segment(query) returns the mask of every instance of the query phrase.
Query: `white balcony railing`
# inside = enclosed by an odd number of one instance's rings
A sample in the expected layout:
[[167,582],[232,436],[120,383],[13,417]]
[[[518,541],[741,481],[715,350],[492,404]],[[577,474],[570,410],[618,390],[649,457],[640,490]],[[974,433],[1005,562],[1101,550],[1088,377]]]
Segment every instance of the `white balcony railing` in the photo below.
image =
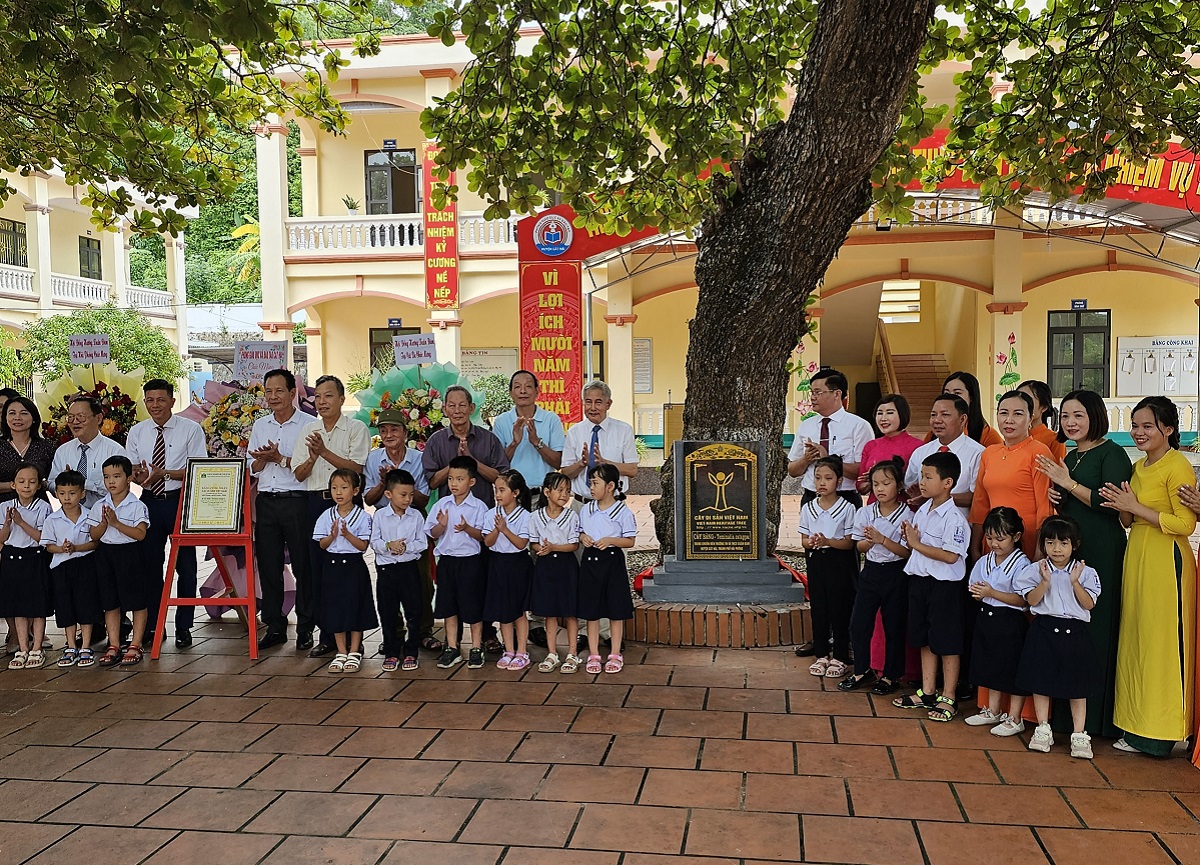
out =
[[175,318],[174,297],[170,292],[154,289],[150,289],[139,286],[129,286],[126,293],[127,302],[130,307],[138,310],[147,315],[163,317]]
[[664,411],[662,405],[640,405],[634,407],[634,429],[635,435],[664,435]]
[[[1140,401],[1141,397],[1130,397],[1128,398],[1106,398],[1105,402],[1109,418],[1110,432],[1129,433],[1131,426],[1131,418],[1134,406]],[[1166,396],[1174,401],[1178,409],[1180,417],[1180,431],[1186,432],[1197,430],[1197,402],[1186,398],[1178,398],[1168,392]]]
[[[298,252],[367,252],[389,250],[420,250],[424,244],[423,217],[420,213],[370,216],[293,218],[286,220],[288,250]],[[463,213],[459,217],[460,248],[515,247],[517,238],[516,224],[520,219],[516,216],[505,219],[485,219],[481,213]]]
[[51,280],[53,299],[71,304],[87,305],[85,304],[102,305],[110,299],[112,287],[110,283],[81,277],[56,274],[51,274]]
[[33,282],[34,271],[28,268],[8,265],[0,265],[0,294],[13,295],[27,295],[33,298],[35,294]]
[[286,220],[288,249],[292,251],[314,252],[355,250],[365,252],[402,249],[419,250],[423,244],[422,218],[420,214],[337,217],[295,218]]
[[517,223],[521,217],[513,216],[506,219],[485,219],[481,213],[464,213],[459,216],[460,232],[460,242],[462,246],[514,246],[517,242]]

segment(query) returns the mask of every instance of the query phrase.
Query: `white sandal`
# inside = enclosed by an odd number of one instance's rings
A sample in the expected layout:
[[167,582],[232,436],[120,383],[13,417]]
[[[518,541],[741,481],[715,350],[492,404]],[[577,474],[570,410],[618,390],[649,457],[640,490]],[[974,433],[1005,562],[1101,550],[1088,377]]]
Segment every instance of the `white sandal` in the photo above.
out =
[[581,663],[581,659],[573,653],[568,653],[560,668],[559,672],[563,674],[572,674],[577,672]]
[[28,653],[17,649],[7,666],[8,670],[17,670],[24,669],[27,663]]
[[44,666],[45,662],[45,653],[40,649],[34,649],[29,652],[25,664],[25,669],[38,669]]
[[818,658],[809,666],[809,672],[811,676],[824,677],[831,661],[827,658]]
[[538,666],[538,671],[542,673],[550,673],[560,666],[560,661],[559,656],[555,653],[549,653],[546,657]]
[[839,660],[835,659],[830,661],[824,675],[827,678],[840,679],[845,677],[849,671],[848,665]]
[[326,669],[330,672],[337,673],[342,672],[349,658],[348,654],[338,653],[331,661]]
[[343,668],[343,672],[350,673],[359,671],[362,659],[362,652],[350,652],[346,657]]

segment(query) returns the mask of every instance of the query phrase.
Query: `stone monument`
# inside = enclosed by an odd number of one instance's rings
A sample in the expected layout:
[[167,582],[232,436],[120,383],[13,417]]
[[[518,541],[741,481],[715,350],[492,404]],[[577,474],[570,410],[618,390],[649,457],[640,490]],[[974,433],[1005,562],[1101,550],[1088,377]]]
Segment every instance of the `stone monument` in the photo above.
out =
[[655,569],[653,578],[644,582],[643,595],[648,602],[773,604],[804,602],[804,590],[768,551],[762,521],[765,481],[764,443],[760,442],[713,442],[680,440],[673,443],[672,457],[674,461],[676,556],[665,556],[663,564]]

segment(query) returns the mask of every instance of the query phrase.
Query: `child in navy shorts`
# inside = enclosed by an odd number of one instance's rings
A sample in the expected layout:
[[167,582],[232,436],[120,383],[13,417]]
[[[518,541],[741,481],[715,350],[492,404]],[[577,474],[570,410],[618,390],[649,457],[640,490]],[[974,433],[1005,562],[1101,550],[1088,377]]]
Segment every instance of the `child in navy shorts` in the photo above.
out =
[[[911,522],[905,521],[902,526],[902,540],[912,551],[905,570],[910,574],[908,631],[910,644],[921,649],[922,685],[915,693],[892,701],[897,708],[925,710],[930,720],[948,723],[957,715],[956,693],[960,672],[960,656],[963,650],[962,583],[966,575],[966,560],[970,539],[970,526],[953,500],[952,491],[961,470],[960,460],[953,452],[930,453],[922,462],[919,484],[921,496],[927,500]],[[936,687],[940,658],[944,692],[937,696]]]
[[438,556],[434,617],[444,619],[447,646],[437,662],[438,668],[449,669],[462,662],[459,640],[459,622],[470,626],[472,639],[467,667],[476,669],[484,666],[482,643],[486,579],[481,546],[490,512],[488,506],[471,492],[476,482],[478,465],[471,456],[457,456],[450,461],[448,468],[448,483],[450,495],[439,498],[425,522],[425,530],[436,542],[433,553]]

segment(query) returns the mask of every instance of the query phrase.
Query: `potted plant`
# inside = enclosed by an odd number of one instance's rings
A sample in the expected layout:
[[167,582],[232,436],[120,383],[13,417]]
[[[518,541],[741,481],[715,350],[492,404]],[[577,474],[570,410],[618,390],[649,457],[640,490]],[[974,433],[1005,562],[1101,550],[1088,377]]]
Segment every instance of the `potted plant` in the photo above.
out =
[[359,208],[359,201],[347,194],[343,198],[342,200],[346,207],[348,216],[356,216]]

